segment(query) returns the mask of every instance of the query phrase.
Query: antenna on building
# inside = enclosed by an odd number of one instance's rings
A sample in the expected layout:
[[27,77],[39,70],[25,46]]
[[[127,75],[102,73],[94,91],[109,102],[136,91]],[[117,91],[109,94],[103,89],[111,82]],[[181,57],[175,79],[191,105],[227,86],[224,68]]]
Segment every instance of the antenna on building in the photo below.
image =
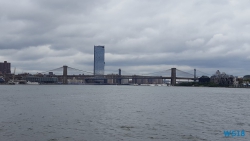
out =
[[13,79],[13,83],[14,81],[15,75],[16,67],[14,70]]

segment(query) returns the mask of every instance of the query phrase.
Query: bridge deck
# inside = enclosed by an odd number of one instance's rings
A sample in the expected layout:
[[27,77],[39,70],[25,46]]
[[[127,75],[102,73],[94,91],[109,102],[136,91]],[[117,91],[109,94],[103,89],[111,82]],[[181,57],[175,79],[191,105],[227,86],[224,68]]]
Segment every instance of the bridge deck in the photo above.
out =
[[[98,79],[102,78],[109,79],[172,79],[172,77],[158,76],[147,76],[131,75],[120,75],[122,76],[116,75],[104,75],[100,76],[90,75],[67,75],[67,77],[72,78],[74,77],[86,79]],[[181,77],[176,77],[176,79],[181,79],[192,80],[196,80],[199,78],[195,78]],[[54,75],[57,77],[63,77],[63,75]]]

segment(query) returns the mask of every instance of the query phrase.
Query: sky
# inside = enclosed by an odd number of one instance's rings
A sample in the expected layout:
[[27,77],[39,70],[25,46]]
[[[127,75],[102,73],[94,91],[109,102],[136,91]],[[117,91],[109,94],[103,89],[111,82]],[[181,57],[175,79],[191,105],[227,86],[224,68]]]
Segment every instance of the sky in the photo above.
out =
[[11,62],[12,71],[16,68],[17,73],[27,72],[34,73],[51,70],[65,65],[82,70],[93,72],[94,50],[94,45],[105,45],[105,73],[117,73],[119,68],[124,72],[136,74],[140,74],[168,70],[174,67],[181,71],[191,72],[195,69],[213,75],[217,70],[237,76],[243,76],[249,74],[250,66],[250,8],[249,10],[250,1],[246,0],[189,0],[187,1],[181,0],[91,0],[12,0],[0,0],[0,62],[6,61]]

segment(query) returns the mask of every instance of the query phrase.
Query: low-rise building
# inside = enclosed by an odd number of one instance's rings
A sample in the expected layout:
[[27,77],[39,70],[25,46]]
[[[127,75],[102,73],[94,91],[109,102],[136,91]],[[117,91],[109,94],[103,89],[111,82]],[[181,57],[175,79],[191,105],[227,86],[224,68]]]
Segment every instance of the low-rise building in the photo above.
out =
[[2,62],[0,62],[0,72],[3,74],[10,74],[11,72],[11,63],[9,63],[6,61]]
[[58,82],[58,78],[56,77],[49,77],[45,76],[41,77],[35,76],[29,75],[31,76],[27,76],[23,78],[24,80],[32,82],[45,83],[57,83]]
[[70,84],[83,84],[83,80],[77,80],[74,76],[73,79],[67,79],[69,85]]

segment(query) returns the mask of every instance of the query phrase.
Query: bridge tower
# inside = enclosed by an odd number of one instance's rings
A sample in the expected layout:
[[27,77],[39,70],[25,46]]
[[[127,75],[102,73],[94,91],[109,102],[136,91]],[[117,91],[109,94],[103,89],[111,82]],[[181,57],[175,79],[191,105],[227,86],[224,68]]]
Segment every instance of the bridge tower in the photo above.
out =
[[118,84],[121,85],[121,70],[120,67],[118,71],[119,71],[118,75],[119,73],[118,80]]
[[196,82],[196,69],[194,69],[194,82]]
[[68,84],[67,79],[67,70],[68,66],[63,66],[63,84]]
[[171,84],[173,87],[176,83],[176,68],[171,68]]

